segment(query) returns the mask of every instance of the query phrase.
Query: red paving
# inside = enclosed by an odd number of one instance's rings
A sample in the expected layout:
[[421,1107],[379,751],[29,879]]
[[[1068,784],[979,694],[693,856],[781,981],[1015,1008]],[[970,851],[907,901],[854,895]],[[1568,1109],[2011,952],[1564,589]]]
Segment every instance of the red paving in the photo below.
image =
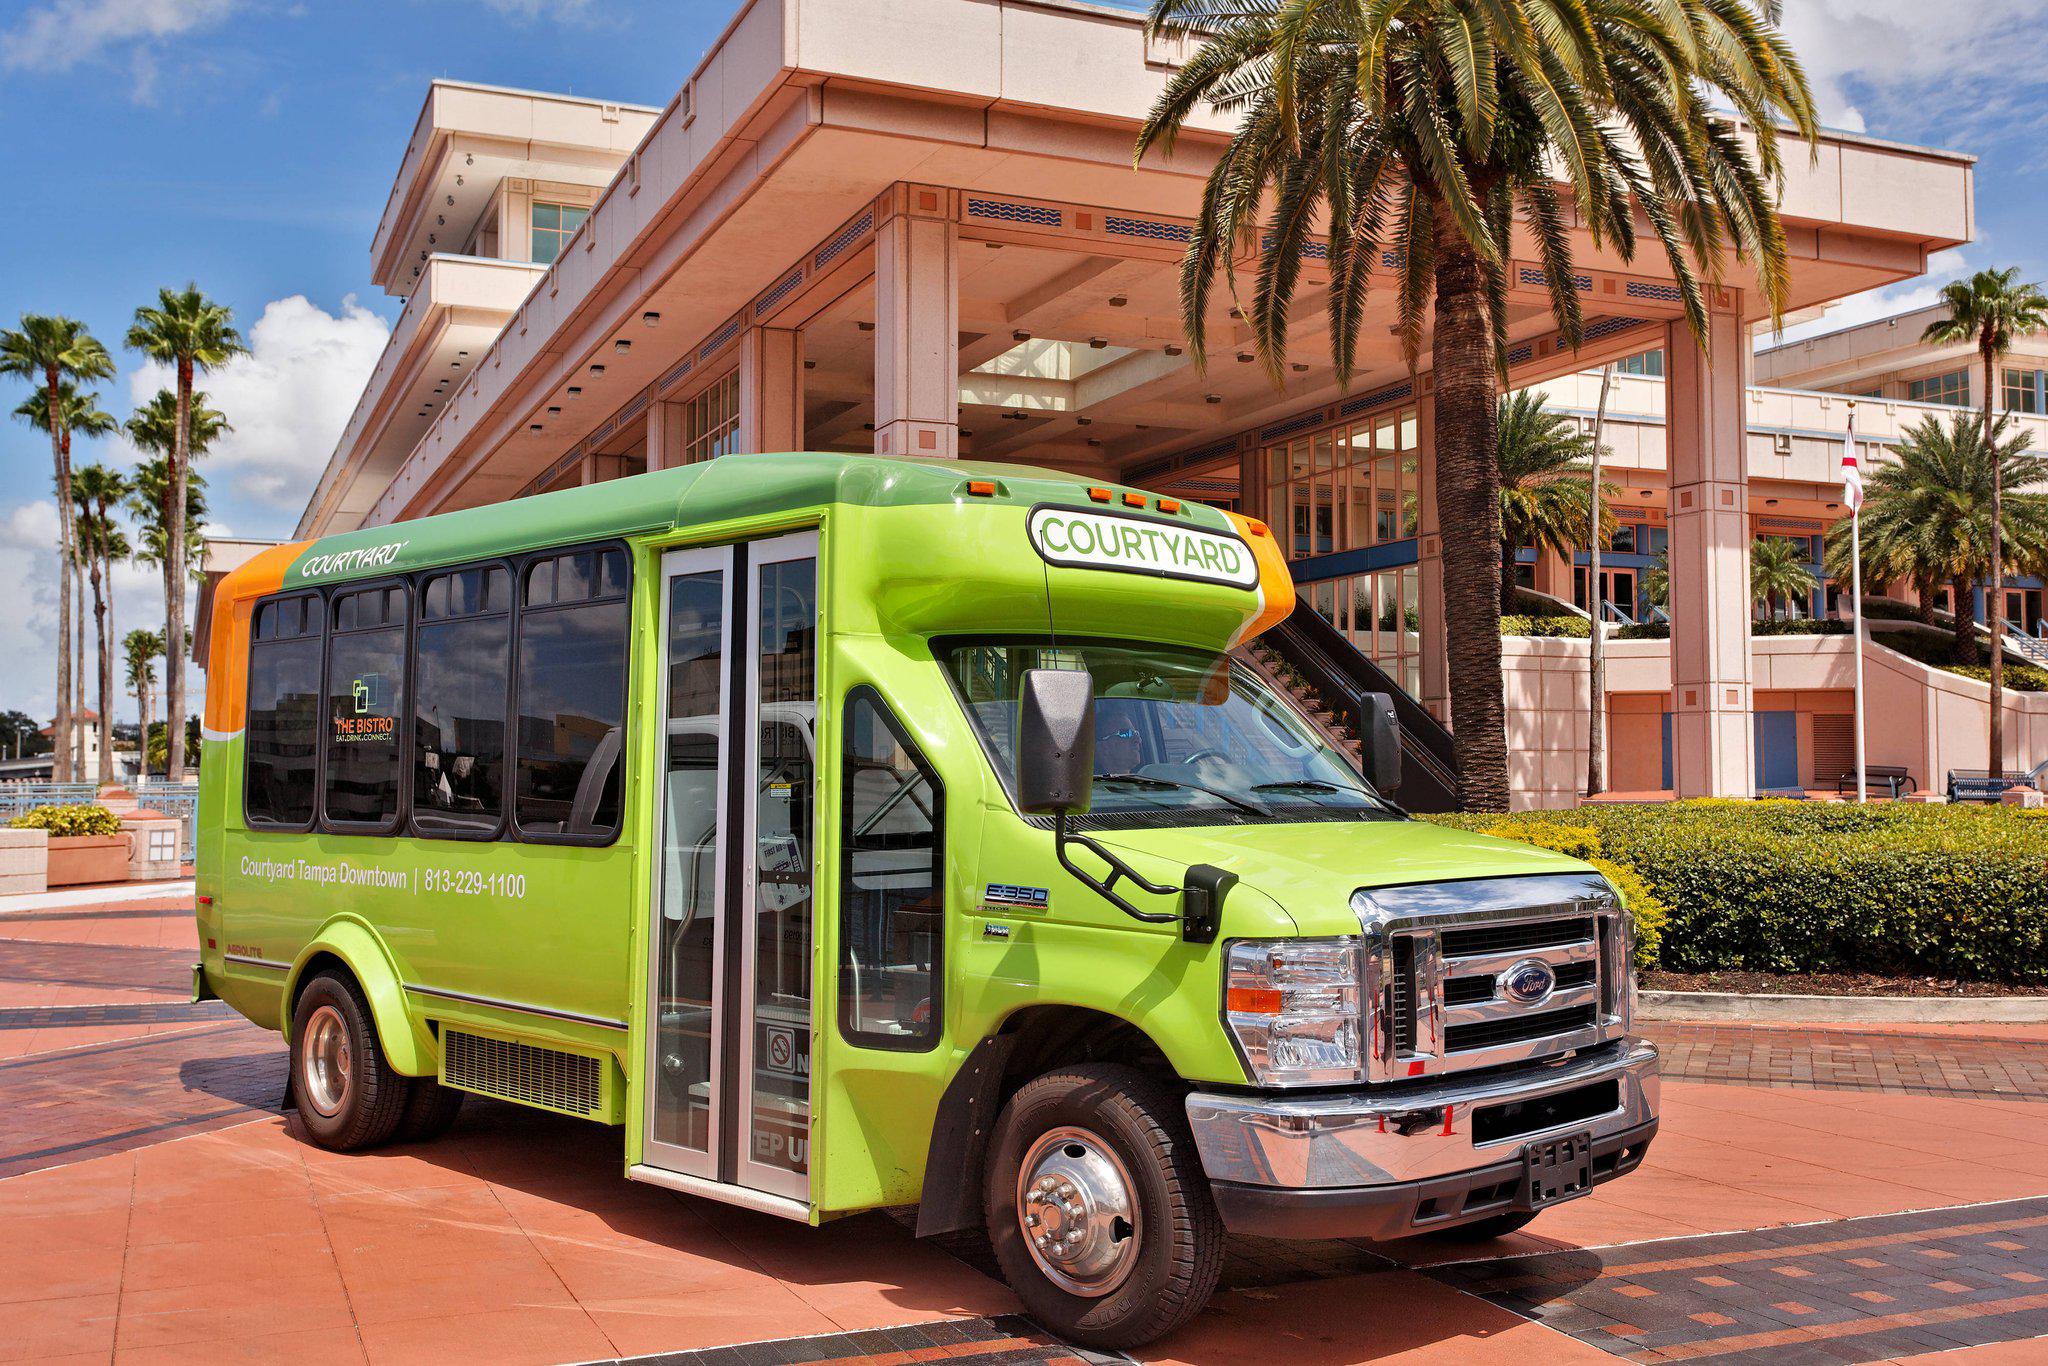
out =
[[[0,917],[0,1256],[0,1360],[592,1361],[679,1352],[678,1366],[784,1360],[1067,1361],[1069,1353],[1009,1319],[1016,1303],[1002,1285],[879,1213],[811,1229],[624,1181],[618,1130],[476,1102],[438,1144],[341,1157],[303,1144],[275,1109],[284,1074],[279,1041],[237,1021],[177,1018],[194,945],[185,909],[141,905]],[[1909,1301],[1843,1253],[1816,1253],[1776,1303],[1811,1309],[1820,1329],[1780,1306],[1762,1326],[1711,1300],[1715,1286],[1658,1282],[1668,1246],[1752,1275],[1756,1240],[1829,1247],[1904,1211],[1935,1210],[1933,1228],[1973,1227],[1998,1215],[1960,1208],[2048,1195],[2048,1096],[2016,1061],[2007,1075],[2032,1100],[1981,1095],[1987,1073],[1955,1062],[1999,1040],[2048,1045],[2041,1031],[1832,1030],[1800,1041],[1718,1027],[1701,1064],[1722,1079],[1667,1083],[1664,1129],[1640,1172],[1547,1214],[1523,1234],[1490,1244],[1234,1244],[1224,1291],[1190,1329],[1138,1355],[1160,1363],[1545,1362],[1691,1359],[1785,1363],[1874,1359],[1875,1344],[1934,1343],[1968,1366],[2048,1361],[2048,1341],[1961,1343],[2037,1332],[2033,1298],[2048,1306],[2048,1240],[2026,1231],[1984,1236],[2015,1248],[1933,1243]],[[1775,1063],[1804,1049],[1813,1057],[1849,1057],[1859,1088],[1806,1086]],[[1501,1286],[1562,1265],[1555,1295],[1532,1307]],[[1907,1228],[1882,1257],[1917,1257],[1930,1234]],[[1620,1313],[1638,1290],[1661,1317],[1655,1330]],[[78,1007],[126,1006],[81,1025]],[[1855,1317],[1903,1324],[1885,1338]]]

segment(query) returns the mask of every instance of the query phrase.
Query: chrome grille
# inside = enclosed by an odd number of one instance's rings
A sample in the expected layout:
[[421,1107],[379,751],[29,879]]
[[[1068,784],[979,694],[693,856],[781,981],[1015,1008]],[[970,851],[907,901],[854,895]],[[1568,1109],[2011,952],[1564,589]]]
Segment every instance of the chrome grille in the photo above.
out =
[[[1366,1032],[1376,1045],[1369,1072],[1373,1080],[1390,1080],[1551,1057],[1626,1034],[1632,1004],[1628,966],[1631,936],[1626,918],[1604,879],[1586,872],[1365,889],[1353,898],[1365,933],[1366,999],[1381,1015]],[[1519,997],[1508,990],[1509,979],[1519,974],[1529,991]]]

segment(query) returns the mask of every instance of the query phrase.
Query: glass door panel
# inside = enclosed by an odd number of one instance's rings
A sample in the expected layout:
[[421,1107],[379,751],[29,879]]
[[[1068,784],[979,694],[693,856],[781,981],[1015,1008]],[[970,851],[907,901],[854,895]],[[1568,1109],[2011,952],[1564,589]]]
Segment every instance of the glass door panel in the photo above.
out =
[[816,794],[815,727],[818,629],[815,533],[749,546],[751,629],[748,689],[750,799],[745,847],[754,854],[748,880],[745,977],[747,993],[742,1069],[747,1130],[739,1161],[740,1181],[747,1186],[803,1198],[808,1194],[812,996],[811,963]]
[[731,548],[717,548],[670,555],[665,563],[664,648],[665,727],[661,763],[662,853],[656,876],[656,908],[651,943],[647,1125],[648,1160],[664,1168],[709,1178],[716,1177],[719,1104],[719,1019],[723,1003],[718,968],[725,951],[725,794],[728,768],[724,701],[731,689],[725,642],[730,614]]

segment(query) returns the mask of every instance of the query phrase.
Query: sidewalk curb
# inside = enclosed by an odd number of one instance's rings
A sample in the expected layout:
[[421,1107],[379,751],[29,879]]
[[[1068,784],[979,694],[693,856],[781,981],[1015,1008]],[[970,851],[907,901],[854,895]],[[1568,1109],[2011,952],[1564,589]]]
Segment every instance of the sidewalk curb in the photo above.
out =
[[1754,994],[1644,990],[1639,993],[1638,1021],[1745,1021],[1815,1023],[2048,1023],[2048,995],[2005,997],[1929,997]]

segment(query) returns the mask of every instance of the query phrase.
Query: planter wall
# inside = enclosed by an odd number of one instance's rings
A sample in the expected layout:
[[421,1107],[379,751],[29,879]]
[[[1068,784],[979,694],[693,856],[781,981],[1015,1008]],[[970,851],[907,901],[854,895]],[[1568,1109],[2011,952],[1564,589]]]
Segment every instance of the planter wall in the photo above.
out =
[[16,829],[0,826],[0,896],[39,893],[47,890],[48,832],[40,829]]
[[130,855],[129,837],[125,832],[107,836],[80,836],[52,838],[48,840],[48,864],[47,885],[52,888],[89,884],[122,882],[128,879]]

